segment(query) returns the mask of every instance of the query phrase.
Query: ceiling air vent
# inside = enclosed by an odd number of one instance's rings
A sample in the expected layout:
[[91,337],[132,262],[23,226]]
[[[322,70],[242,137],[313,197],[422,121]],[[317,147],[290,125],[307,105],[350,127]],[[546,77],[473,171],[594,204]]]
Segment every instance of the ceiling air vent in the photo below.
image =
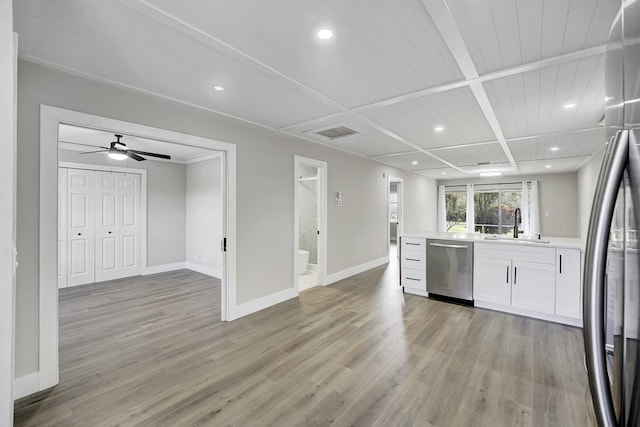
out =
[[358,132],[355,130],[345,126],[338,126],[338,127],[327,129],[320,131],[316,132],[316,134],[330,140],[334,140],[338,139],[357,134]]
[[477,165],[480,166],[484,166],[489,165],[492,163],[489,161],[485,161],[481,162],[478,162]]

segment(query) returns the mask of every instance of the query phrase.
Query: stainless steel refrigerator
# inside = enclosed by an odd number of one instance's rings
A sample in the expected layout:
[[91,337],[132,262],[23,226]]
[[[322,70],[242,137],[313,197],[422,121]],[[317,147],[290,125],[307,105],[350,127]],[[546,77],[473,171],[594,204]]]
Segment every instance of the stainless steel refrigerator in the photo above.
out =
[[587,368],[596,417],[600,426],[640,426],[640,360],[639,341],[640,309],[640,256],[637,231],[640,224],[640,0],[620,2],[620,11],[611,28],[610,38],[605,57],[605,125],[610,138],[605,148],[605,153],[596,188],[588,231],[584,270],[584,337]]

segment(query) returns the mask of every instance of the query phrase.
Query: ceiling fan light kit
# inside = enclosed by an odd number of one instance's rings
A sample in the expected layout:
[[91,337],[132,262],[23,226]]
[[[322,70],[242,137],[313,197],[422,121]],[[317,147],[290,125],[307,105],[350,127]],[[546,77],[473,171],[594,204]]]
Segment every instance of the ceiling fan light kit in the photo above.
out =
[[147,156],[170,160],[171,156],[167,155],[130,149],[124,143],[119,140],[123,137],[123,135],[115,134],[116,141],[112,141],[109,147],[99,147],[103,150],[79,153],[82,154],[86,154],[100,152],[106,152],[111,159],[122,161],[129,158],[139,161],[143,161],[147,159],[142,156]]

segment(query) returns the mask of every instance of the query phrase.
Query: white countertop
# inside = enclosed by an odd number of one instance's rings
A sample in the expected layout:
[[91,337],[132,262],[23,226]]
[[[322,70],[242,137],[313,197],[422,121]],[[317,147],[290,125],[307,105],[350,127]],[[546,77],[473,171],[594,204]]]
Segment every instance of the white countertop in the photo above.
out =
[[579,249],[584,251],[585,243],[583,239],[577,238],[573,238],[542,236],[542,240],[548,241],[549,243],[536,242],[536,240],[528,238],[511,239],[485,240],[486,235],[474,233],[453,233],[429,231],[406,233],[400,236],[402,237],[450,240],[472,241],[477,243],[502,244],[529,245],[544,247],[564,248]]

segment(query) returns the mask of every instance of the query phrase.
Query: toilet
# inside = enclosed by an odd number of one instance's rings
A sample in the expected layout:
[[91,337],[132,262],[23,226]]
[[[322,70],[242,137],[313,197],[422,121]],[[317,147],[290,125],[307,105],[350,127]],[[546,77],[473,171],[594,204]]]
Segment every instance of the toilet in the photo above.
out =
[[298,252],[298,274],[301,275],[305,273],[307,269],[309,258],[309,256],[310,252],[306,250],[301,250],[301,248]]

